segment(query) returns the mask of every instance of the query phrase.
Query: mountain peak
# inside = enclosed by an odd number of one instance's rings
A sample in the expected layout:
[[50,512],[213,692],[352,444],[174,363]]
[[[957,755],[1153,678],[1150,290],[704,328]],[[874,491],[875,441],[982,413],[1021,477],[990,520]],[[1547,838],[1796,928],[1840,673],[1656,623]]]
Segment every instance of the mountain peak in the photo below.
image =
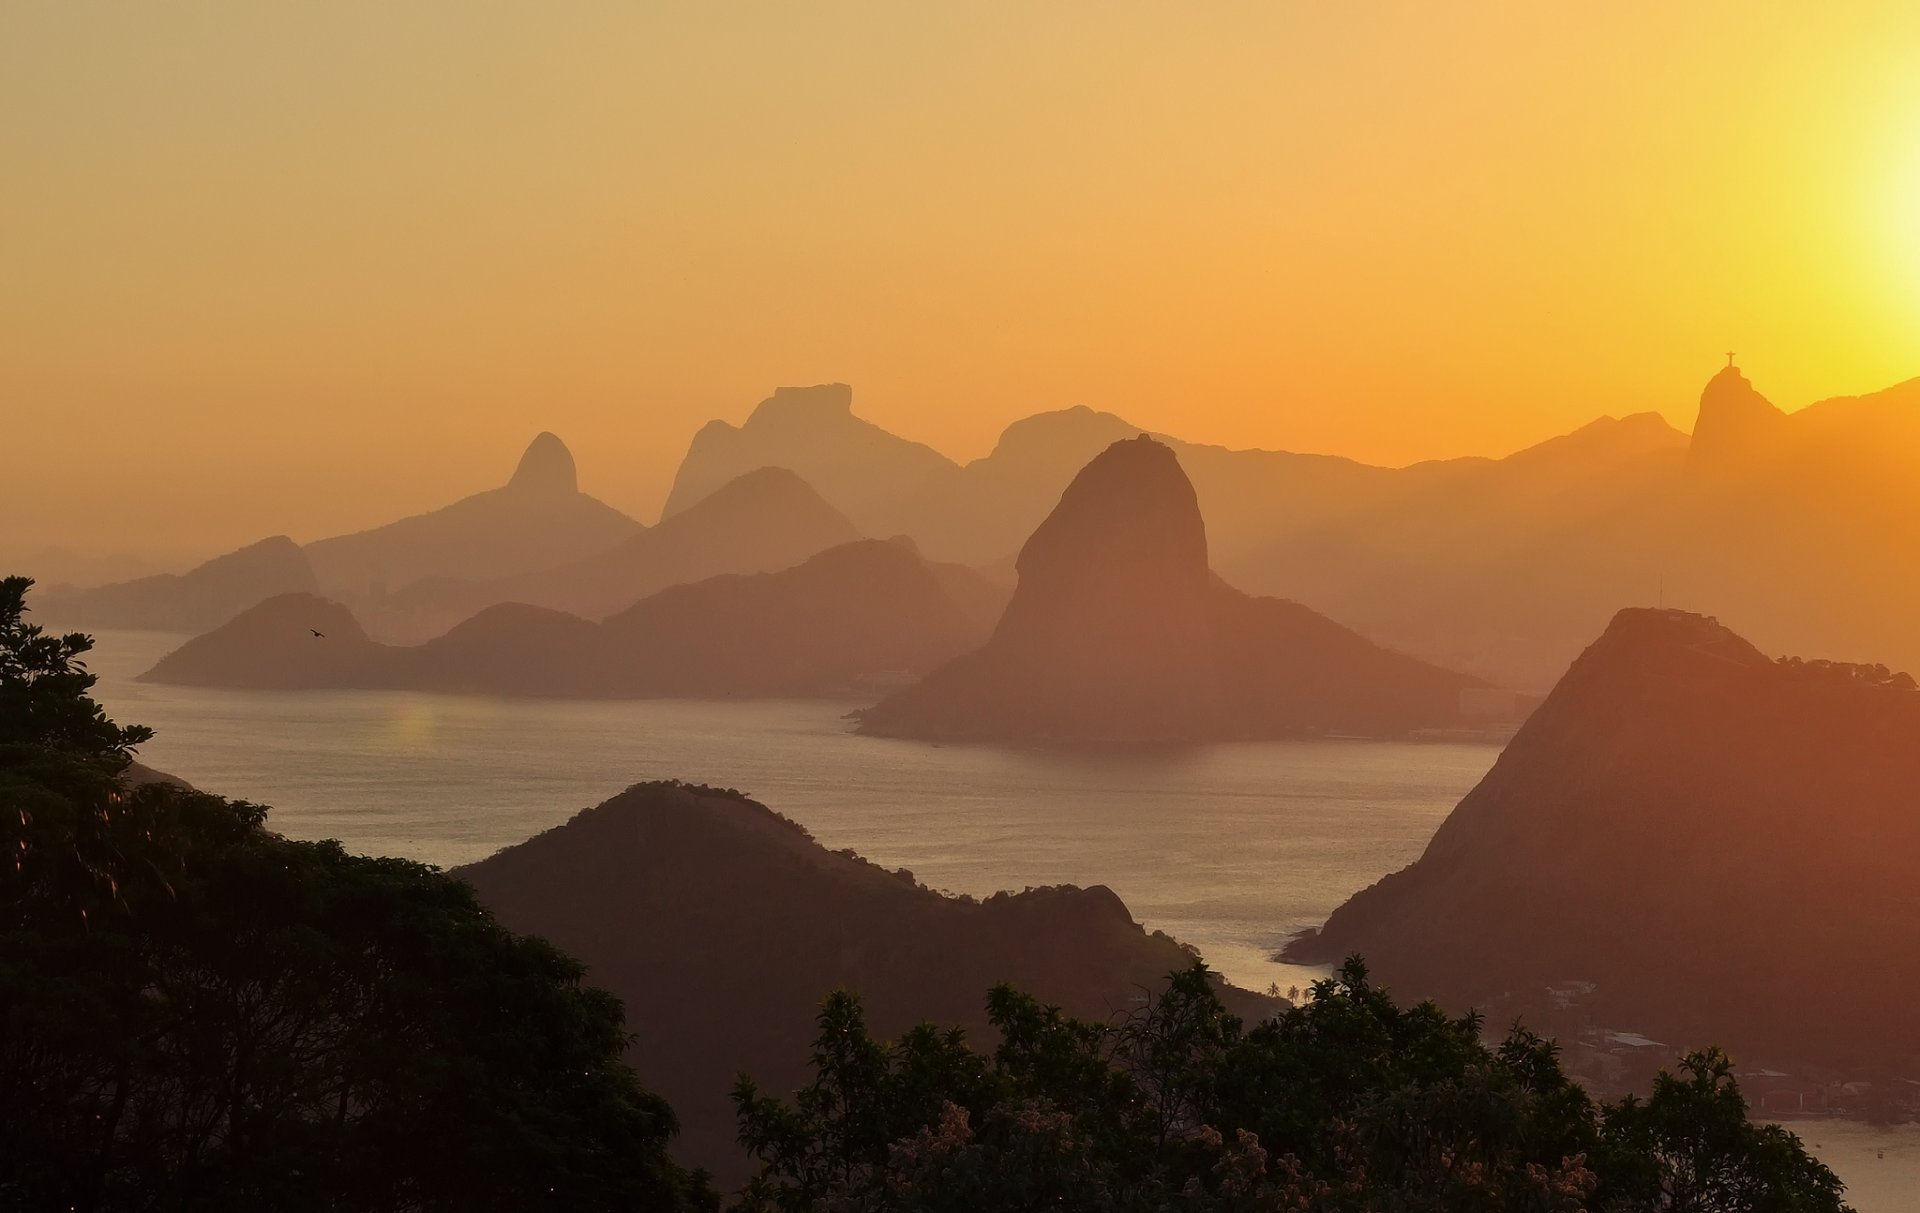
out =
[[1689,450],[1689,459],[1693,463],[1747,454],[1766,441],[1774,426],[1786,415],[1757,391],[1738,368],[1730,364],[1714,374],[1703,391]]
[[844,382],[807,386],[787,386],[776,388],[774,395],[760,402],[749,417],[747,424],[753,427],[799,423],[816,424],[823,420],[834,421],[852,418],[852,387]]
[[543,431],[532,440],[520,460],[508,486],[515,490],[553,495],[578,493],[577,470],[573,457],[564,443],[554,433]]
[[1385,650],[1298,603],[1249,597],[1216,579],[1209,570],[1206,530],[1194,489],[1173,449],[1147,435],[1115,441],[1082,468],[1019,554],[1017,587],[989,641],[860,714],[861,731],[891,736],[1077,744],[1160,744],[1322,732],[1383,735],[1454,723],[1459,717],[1461,691],[1476,681]]
[[1158,596],[1174,588],[1203,591],[1209,580],[1206,530],[1193,487],[1172,448],[1145,435],[1112,443],[1074,476],[1054,509],[1021,549],[1016,565],[1026,592],[1061,577],[1095,593],[1124,592],[1135,580],[1146,579],[1136,589]]
[[1679,663],[1704,662],[1716,665],[1770,667],[1771,659],[1715,618],[1672,608],[1633,607],[1619,610],[1601,635],[1576,662],[1570,675],[1590,666],[1633,667],[1644,672],[1665,673]]

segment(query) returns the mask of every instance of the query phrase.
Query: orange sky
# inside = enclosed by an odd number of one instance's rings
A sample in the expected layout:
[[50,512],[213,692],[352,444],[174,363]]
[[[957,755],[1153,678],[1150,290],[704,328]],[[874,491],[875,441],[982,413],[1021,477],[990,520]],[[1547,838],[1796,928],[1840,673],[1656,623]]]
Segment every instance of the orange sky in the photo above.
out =
[[1353,3],[554,3],[95,4],[64,0],[0,7],[0,404],[7,484],[0,554],[53,542],[116,550],[208,551],[280,530],[305,539],[381,521],[502,481],[533,431],[555,429],[575,448],[586,489],[650,521],[692,430],[713,415],[737,420],[776,384],[848,380],[862,415],[963,458],[981,454],[1011,418],[1084,402],[1196,440],[1342,453],[1380,462],[1509,450],[1607,413],[1658,409],[1686,427],[1699,386],[1731,347],[1760,388],[1787,407],[1920,375],[1920,7],[1907,3]]

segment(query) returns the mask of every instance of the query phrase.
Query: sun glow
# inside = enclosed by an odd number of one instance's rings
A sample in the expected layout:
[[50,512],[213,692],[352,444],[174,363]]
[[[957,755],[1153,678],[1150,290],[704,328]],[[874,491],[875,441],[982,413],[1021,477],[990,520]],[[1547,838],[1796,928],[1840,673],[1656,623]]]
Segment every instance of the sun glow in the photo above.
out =
[[1907,290],[1907,296],[1916,306],[1920,306],[1920,130],[1907,137],[1894,185],[1888,224],[1889,235]]

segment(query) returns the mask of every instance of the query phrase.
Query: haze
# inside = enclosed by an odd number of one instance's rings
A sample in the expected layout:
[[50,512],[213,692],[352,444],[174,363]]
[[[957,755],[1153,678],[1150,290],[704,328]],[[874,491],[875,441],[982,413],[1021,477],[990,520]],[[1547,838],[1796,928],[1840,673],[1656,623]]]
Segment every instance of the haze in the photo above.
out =
[[1784,406],[1887,386],[1920,366],[1920,12],[1898,3],[1833,5],[1812,22],[1791,6],[1217,5],[1202,12],[1152,5],[573,5],[564,10],[448,5],[73,5],[10,5],[0,41],[0,404],[34,425],[44,455],[10,469],[9,511],[40,544],[201,556],[276,530],[307,540],[427,508],[501,478],[533,432],[550,428],[587,455],[582,487],[650,521],[693,431],[711,416],[739,419],[777,384],[850,381],[862,416],[963,459],[982,455],[1010,419],[1082,402],[1200,441],[1346,454],[1380,464],[1512,450],[1603,414],[1657,409],[1685,428],[1703,375],[1729,347]]

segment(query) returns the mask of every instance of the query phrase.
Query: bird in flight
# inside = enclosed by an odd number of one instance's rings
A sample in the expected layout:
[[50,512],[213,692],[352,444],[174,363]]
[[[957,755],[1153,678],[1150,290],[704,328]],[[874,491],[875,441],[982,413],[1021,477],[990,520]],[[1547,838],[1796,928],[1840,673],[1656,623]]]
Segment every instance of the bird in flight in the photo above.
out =
[[323,633],[316,629],[309,628],[309,630],[314,638],[325,638]]

